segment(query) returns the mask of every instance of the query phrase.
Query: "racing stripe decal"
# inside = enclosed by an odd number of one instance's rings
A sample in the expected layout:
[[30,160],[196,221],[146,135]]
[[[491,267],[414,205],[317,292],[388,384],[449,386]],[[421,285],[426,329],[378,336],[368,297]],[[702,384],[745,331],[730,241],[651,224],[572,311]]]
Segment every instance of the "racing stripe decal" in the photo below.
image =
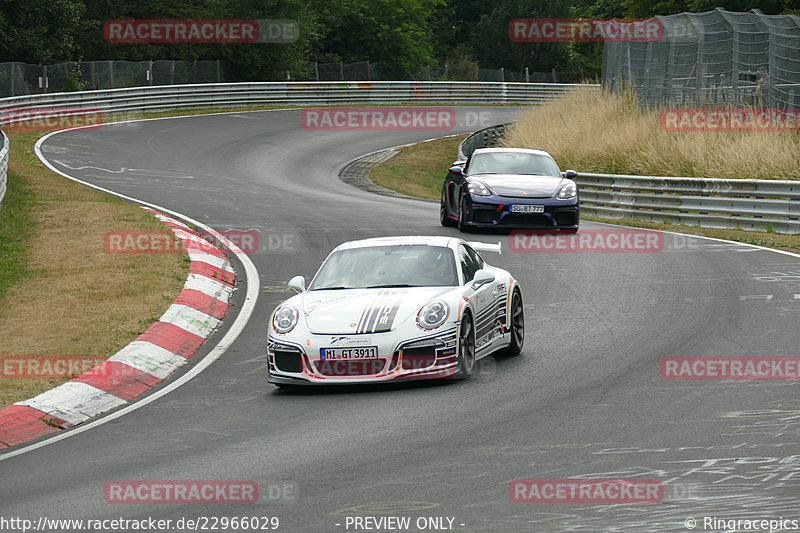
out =
[[356,330],[356,334],[371,333],[380,333],[390,331],[403,297],[405,296],[406,291],[380,290],[371,304],[363,312]]

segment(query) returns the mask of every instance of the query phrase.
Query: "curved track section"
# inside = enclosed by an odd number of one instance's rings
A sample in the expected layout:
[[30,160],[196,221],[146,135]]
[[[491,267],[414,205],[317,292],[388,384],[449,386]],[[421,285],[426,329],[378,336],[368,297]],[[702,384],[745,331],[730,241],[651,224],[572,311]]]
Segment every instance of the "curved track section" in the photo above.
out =
[[[155,120],[52,135],[41,147],[46,159],[65,174],[184,213],[219,230],[257,228],[262,246],[251,257],[260,274],[260,301],[246,329],[217,362],[179,389],[113,422],[0,463],[0,515],[35,518],[178,518],[197,516],[278,516],[281,531],[346,531],[348,517],[410,516],[413,532],[418,517],[449,517],[458,531],[685,531],[685,518],[800,518],[800,405],[796,381],[664,381],[659,374],[659,360],[669,356],[756,356],[799,355],[800,257],[717,241],[665,234],[663,251],[655,253],[505,253],[492,262],[516,274],[524,290],[528,333],[522,357],[489,359],[477,378],[467,382],[282,392],[265,383],[264,324],[274,305],[289,294],[284,285],[293,274],[311,275],[332,246],[349,239],[396,234],[458,234],[438,225],[436,204],[370,194],[338,181],[337,171],[350,160],[374,150],[437,136],[437,132],[315,132],[302,129],[299,109]],[[250,506],[116,505],[104,501],[103,484],[113,480],[213,480],[253,480],[263,488],[261,502]],[[660,479],[668,491],[661,503],[511,503],[507,490],[512,479]],[[270,501],[268,486],[288,483],[299,490],[291,501]],[[513,109],[495,108],[492,124],[512,118]],[[477,240],[497,241],[497,235],[476,235]],[[477,109],[457,108],[460,118]]]

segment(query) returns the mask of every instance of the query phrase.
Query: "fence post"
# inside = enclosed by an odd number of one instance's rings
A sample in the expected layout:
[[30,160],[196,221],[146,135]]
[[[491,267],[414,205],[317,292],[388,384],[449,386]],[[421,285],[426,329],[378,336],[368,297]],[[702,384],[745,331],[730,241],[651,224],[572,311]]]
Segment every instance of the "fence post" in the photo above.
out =
[[196,59],[193,63],[192,70],[192,83],[194,84],[196,83],[197,65],[197,61]]
[[340,81],[344,81],[343,66],[343,64],[341,60],[340,59],[339,63]]
[[501,82],[505,82],[504,71],[504,67],[502,67],[500,68]]
[[530,82],[529,68],[526,65],[525,70],[525,82],[528,83]]
[[114,83],[113,66],[114,62],[112,61],[108,61],[109,65],[110,86],[111,89],[114,89]]
[[314,63],[314,68],[315,78],[318,83],[320,81],[319,74],[318,63],[316,60]]
[[169,85],[173,85],[174,83],[175,64],[175,60],[172,60],[170,66],[169,81]]
[[557,79],[556,70],[554,69],[552,69],[552,73],[553,83],[557,83]]
[[153,73],[152,69],[153,65],[153,61],[149,59],[148,64],[147,77],[148,81],[148,85],[152,85],[153,83]]

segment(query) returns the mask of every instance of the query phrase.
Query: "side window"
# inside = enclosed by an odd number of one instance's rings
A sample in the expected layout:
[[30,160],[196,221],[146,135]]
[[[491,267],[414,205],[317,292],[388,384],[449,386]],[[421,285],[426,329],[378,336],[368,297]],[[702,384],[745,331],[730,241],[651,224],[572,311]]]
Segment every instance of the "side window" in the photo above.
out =
[[476,265],[475,271],[484,267],[484,262],[481,256],[473,249],[469,246],[465,246],[467,252],[473,260]]
[[475,252],[464,245],[459,245],[459,259],[460,261],[465,283],[472,281],[475,273],[480,267],[478,262],[476,262],[474,256]]

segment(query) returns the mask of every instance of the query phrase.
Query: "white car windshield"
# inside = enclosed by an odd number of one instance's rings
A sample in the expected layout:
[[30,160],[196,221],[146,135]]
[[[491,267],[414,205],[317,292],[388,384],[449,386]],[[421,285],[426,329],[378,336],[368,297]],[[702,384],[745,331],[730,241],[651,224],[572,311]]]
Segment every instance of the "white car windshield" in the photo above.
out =
[[453,252],[447,247],[420,245],[396,245],[346,249],[333,253],[325,262],[311,283],[309,290],[323,290],[388,287],[440,286],[453,286],[459,284]]
[[561,177],[560,170],[552,158],[544,155],[518,152],[490,152],[486,153],[475,154],[469,164],[467,171],[468,175],[485,174],[506,174],[529,175],[539,175],[557,177]]

